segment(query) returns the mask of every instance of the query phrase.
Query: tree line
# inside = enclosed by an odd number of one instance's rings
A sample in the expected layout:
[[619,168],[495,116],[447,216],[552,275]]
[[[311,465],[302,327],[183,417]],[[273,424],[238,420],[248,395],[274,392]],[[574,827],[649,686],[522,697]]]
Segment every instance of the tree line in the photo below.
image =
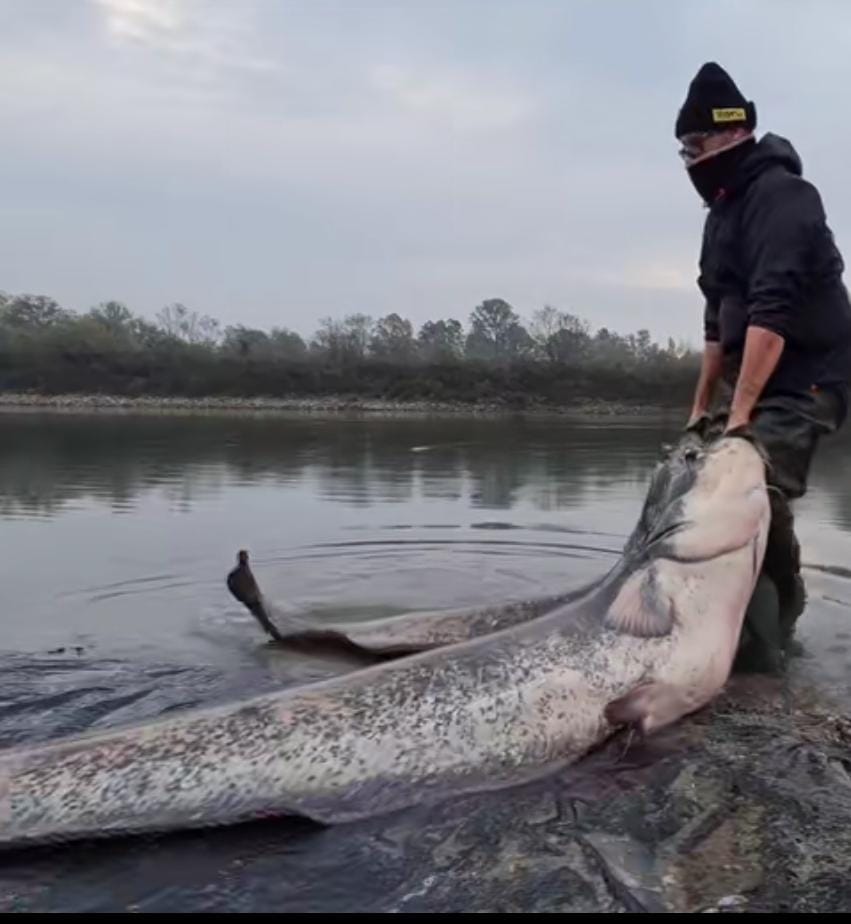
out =
[[0,293],[0,389],[57,392],[91,391],[129,394],[305,396],[347,394],[402,400],[503,401],[519,404],[589,398],[675,402],[685,401],[691,389],[698,356],[670,338],[664,347],[653,341],[646,329],[623,335],[603,327],[594,331],[586,320],[551,306],[540,307],[526,322],[503,298],[485,299],[470,312],[466,326],[453,317],[426,322],[417,329],[397,312],[377,319],[363,313],[321,320],[314,334],[306,339],[284,326],[264,330],[240,325],[222,326],[219,321],[177,302],[166,306],[151,320],[133,313],[123,302],[108,301],[81,313],[64,308],[48,296]]

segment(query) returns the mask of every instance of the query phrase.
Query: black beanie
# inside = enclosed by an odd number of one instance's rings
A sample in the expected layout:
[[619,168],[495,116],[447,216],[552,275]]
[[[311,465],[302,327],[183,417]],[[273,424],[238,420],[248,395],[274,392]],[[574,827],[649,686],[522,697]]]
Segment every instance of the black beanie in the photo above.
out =
[[753,131],[756,125],[756,109],[753,101],[747,101],[726,71],[715,62],[708,62],[702,66],[689,85],[688,93],[676,120],[675,134],[678,138],[693,132],[718,131],[742,126]]

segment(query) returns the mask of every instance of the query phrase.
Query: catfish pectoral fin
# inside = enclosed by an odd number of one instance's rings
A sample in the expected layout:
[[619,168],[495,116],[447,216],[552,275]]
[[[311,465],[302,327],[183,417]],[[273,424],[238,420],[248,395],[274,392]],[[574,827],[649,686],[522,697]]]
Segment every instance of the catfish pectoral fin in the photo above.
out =
[[627,693],[607,704],[604,711],[605,718],[611,725],[635,727],[642,735],[647,735],[676,721],[693,710],[693,704],[687,700],[682,689],[666,683],[657,681],[641,683]]

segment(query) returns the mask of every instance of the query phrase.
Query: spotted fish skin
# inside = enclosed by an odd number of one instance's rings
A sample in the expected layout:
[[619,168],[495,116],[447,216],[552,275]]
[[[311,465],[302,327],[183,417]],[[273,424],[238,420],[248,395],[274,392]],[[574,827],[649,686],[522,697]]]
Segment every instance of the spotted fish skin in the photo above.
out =
[[[764,550],[769,515],[762,460],[746,441],[729,438],[692,458],[676,453],[656,472],[650,488],[663,484],[670,497],[653,501],[658,511],[595,591],[537,618],[481,637],[368,667],[343,676],[234,703],[169,716],[158,721],[0,752],[0,846],[220,825],[273,816],[298,815],[326,823],[342,823],[462,793],[509,786],[541,776],[582,757],[624,721],[636,722],[649,733],[702,706],[720,691],[728,677],[743,616]],[[670,478],[671,465],[685,476]]]

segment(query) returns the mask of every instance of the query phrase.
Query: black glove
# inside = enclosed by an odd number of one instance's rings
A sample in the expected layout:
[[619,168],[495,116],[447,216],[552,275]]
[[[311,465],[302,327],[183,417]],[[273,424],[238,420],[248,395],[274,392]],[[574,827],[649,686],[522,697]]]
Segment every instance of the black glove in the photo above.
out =
[[723,435],[726,438],[741,438],[756,445],[758,441],[749,422],[725,431]]
[[684,431],[687,434],[692,434],[696,436],[701,440],[705,440],[710,429],[711,421],[709,414],[703,413],[693,421],[685,426]]

